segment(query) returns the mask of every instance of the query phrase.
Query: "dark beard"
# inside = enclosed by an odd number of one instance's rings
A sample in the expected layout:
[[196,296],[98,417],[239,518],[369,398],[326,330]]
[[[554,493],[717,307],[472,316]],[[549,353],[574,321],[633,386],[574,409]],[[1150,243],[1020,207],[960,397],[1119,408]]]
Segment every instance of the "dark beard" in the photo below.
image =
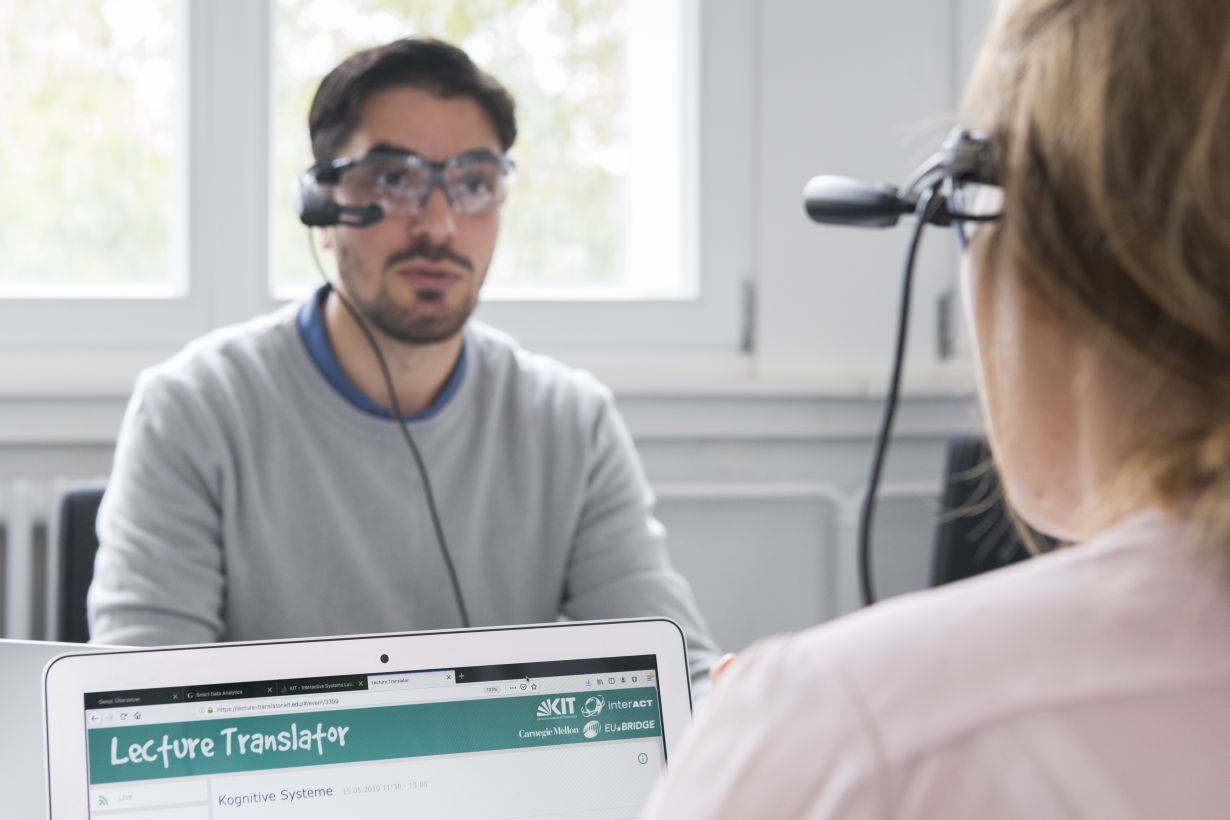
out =
[[[353,283],[351,273],[356,263],[353,255],[345,245],[340,245],[338,260],[338,271],[346,293],[365,321],[386,336],[402,343],[414,345],[429,345],[449,340],[460,332],[476,307],[476,298],[472,294],[457,310],[443,315],[429,316],[417,316],[413,307],[407,310],[389,298],[382,284],[372,300],[365,300],[359,296]],[[473,267],[468,260],[446,249],[430,247],[420,242],[411,248],[393,255],[386,263],[386,269],[396,263],[420,256],[434,261],[447,257],[473,272]],[[441,301],[444,295],[441,291],[429,288],[422,288],[415,291],[416,302],[427,304]]]
[[[347,285],[352,300],[364,319],[386,336],[406,344],[419,345],[435,344],[452,338],[460,332],[475,309],[476,300],[471,298],[456,310],[443,315],[427,317],[414,315],[413,308],[408,311],[388,299],[383,290],[377,294],[375,300],[365,301],[354,295],[354,288]],[[421,289],[416,292],[416,301],[425,303],[438,302],[444,296],[439,290]]]

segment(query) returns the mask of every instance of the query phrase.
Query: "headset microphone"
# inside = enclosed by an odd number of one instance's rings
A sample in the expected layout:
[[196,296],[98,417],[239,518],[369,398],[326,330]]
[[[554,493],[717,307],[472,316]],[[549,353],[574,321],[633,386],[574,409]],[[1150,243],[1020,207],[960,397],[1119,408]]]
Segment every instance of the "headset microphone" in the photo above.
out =
[[300,220],[309,227],[325,227],[339,225],[354,227],[367,227],[383,219],[384,211],[380,205],[356,206],[341,206],[330,200],[326,200],[327,206],[300,211]]
[[970,182],[995,184],[989,136],[983,132],[971,132],[957,129],[951,134],[940,149],[927,159],[900,189],[884,183],[874,183],[843,176],[824,175],[813,177],[805,186],[803,195],[806,211],[814,222],[834,225],[879,228],[895,226],[902,215],[914,214],[930,224],[946,227],[953,224],[954,218],[978,220],[971,215],[954,213],[946,196],[934,196],[928,209],[919,209],[920,198],[927,190],[936,190],[946,184],[953,187]]
[[[893,227],[901,216],[916,213],[920,194],[913,192],[903,192],[891,185],[864,181],[844,176],[822,175],[811,178],[804,188],[804,200],[807,213],[812,220],[819,223],[846,226],[876,228]],[[953,213],[943,198],[937,200],[927,221],[931,224],[946,226],[951,225]]]
[[897,223],[901,215],[913,211],[913,205],[907,203],[896,188],[888,184],[866,182],[846,176],[823,175],[812,178],[806,185],[804,191],[804,200],[807,213],[812,220],[820,223],[866,227],[890,227]]
[[880,228],[895,226],[902,215],[914,213],[916,220],[905,259],[893,365],[859,520],[858,549],[858,569],[860,589],[865,605],[876,603],[871,563],[871,541],[877,494],[896,411],[904,359],[915,259],[925,224],[948,226],[957,223],[993,220],[999,216],[962,212],[951,197],[961,186],[971,183],[993,185],[997,183],[990,139],[986,133],[957,130],[914,173],[901,189],[888,184],[868,182],[844,176],[823,175],[814,177],[805,185],[803,196],[806,212],[813,221],[832,225]]
[[313,171],[309,169],[299,178],[297,204],[299,220],[308,227],[327,227],[341,225],[352,227],[367,227],[380,221],[384,216],[384,209],[379,205],[374,204],[363,206],[343,206],[325,195],[316,179]]

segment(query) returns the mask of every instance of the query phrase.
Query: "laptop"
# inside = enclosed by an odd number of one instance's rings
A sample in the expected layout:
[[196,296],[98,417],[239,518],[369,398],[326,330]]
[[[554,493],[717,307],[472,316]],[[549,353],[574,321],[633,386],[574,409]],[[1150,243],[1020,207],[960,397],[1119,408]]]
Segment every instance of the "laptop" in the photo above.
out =
[[690,720],[690,691],[683,636],[676,624],[662,618],[170,648],[60,657],[46,667],[44,687],[50,816],[53,820],[198,820],[239,817],[255,820],[318,820],[322,818],[409,817],[488,819],[615,820],[635,818]]
[[15,818],[36,818],[45,816],[46,790],[44,784],[42,700],[43,670],[49,660],[63,653],[73,651],[90,651],[94,648],[80,644],[0,639],[0,726],[4,726],[4,734],[0,738],[0,793],[3,797],[3,816]]

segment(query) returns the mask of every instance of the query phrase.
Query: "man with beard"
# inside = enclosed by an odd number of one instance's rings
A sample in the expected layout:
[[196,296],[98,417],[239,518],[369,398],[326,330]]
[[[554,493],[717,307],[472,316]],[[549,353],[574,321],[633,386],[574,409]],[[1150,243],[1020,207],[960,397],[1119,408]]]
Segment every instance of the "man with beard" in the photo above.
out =
[[322,243],[336,255],[339,278],[303,303],[199,339],[171,360],[142,374],[127,412],[98,523],[100,546],[88,606],[93,641],[129,645],[171,644],[639,616],[670,616],[685,629],[696,681],[701,683],[716,651],[684,580],[670,568],[647,482],[609,391],[588,375],[519,348],[509,337],[469,319],[495,249],[510,147],[516,134],[513,99],[460,50],[438,41],[411,38],[357,53],[326,75],[311,106],[309,129],[316,163],[305,175],[304,221],[322,226]]

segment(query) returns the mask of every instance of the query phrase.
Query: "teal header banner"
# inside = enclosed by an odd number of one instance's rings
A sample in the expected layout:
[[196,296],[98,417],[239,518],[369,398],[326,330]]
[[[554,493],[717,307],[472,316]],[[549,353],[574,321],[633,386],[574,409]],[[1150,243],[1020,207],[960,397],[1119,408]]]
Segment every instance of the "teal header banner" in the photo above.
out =
[[494,698],[308,712],[234,719],[216,719],[89,730],[88,736],[91,785],[439,755],[654,737],[662,735],[658,695],[653,686],[596,693],[589,691],[529,697]]

